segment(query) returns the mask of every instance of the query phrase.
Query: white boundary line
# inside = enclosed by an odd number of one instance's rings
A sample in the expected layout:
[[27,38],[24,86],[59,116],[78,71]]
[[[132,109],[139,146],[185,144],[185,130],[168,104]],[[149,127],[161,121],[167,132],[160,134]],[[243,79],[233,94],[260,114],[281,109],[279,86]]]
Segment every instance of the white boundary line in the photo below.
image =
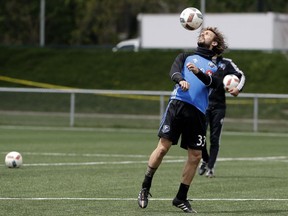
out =
[[[0,197],[0,201],[3,200],[23,200],[32,201],[51,200],[56,200],[54,201],[61,200],[69,200],[88,201],[137,201],[137,198],[80,198],[74,197],[76,198],[68,197],[58,197],[60,198],[54,197],[40,197],[36,198],[20,197]],[[288,201],[288,199],[283,198],[194,198],[191,200],[196,201]],[[170,201],[173,199],[171,198],[151,198],[148,200],[159,201]]]
[[[50,156],[59,157],[94,157],[123,158],[143,158],[148,159],[150,155],[143,155],[123,154],[89,154],[69,153],[45,152],[21,152],[22,155],[26,155],[47,156],[52,157]],[[231,158],[218,158],[217,161],[257,161],[278,160],[283,160],[288,159],[288,156],[269,156],[265,157],[251,157]],[[181,161],[188,159],[184,156],[180,156],[166,155],[165,158],[174,159],[179,159],[179,162],[183,162]],[[8,152],[0,152],[0,154],[5,154]]]
[[[28,164],[24,164],[23,167],[28,167],[43,166],[41,167],[48,166],[79,166],[98,165],[117,165],[122,164],[120,165],[135,164],[146,164],[147,160],[143,161],[107,161],[87,162],[81,162],[75,163],[76,162],[59,163],[42,163]],[[274,157],[254,158],[219,158],[218,162],[223,161],[221,162],[230,161],[259,161],[263,162],[271,161],[284,162],[288,162],[287,157],[283,156],[278,156],[280,157]],[[176,159],[174,160],[170,159],[172,160],[163,160],[163,163],[183,163],[187,160],[185,159]],[[0,167],[3,166],[5,165],[0,165]]]
[[[143,161],[108,161],[90,162],[70,163],[49,163],[29,164],[24,164],[23,166],[27,167],[36,166],[80,166],[85,165],[83,166],[92,165],[117,165],[122,164],[120,165],[135,164],[147,164],[147,160]],[[284,158],[279,157],[279,158],[272,159],[266,158],[268,159],[262,158],[228,158],[224,160],[224,157],[222,160],[220,159],[217,161],[259,161],[263,162],[271,161],[284,162],[288,162],[288,160],[280,160]],[[163,160],[163,163],[183,163],[187,160],[183,159],[180,159],[176,160]]]
[[[48,166],[77,166],[100,165],[115,165],[122,164],[120,165],[135,164],[146,164],[148,159],[147,160],[143,160],[137,161],[139,160],[119,161],[104,161],[84,162],[80,162],[74,163],[76,162],[54,163],[42,163],[28,164],[24,164],[23,167]],[[121,157],[138,158],[148,158],[148,156],[144,155],[138,155],[104,154],[86,154],[64,153],[41,153],[25,152],[21,155],[43,155],[51,157],[52,156],[68,156],[72,157],[76,156],[87,157],[110,157],[108,158],[114,157],[123,158]],[[284,162],[288,162],[288,156],[271,156],[269,157],[257,157],[229,158],[218,158],[217,160],[218,162],[235,161],[259,161],[263,162],[271,161]],[[165,158],[169,158],[170,159],[165,159],[164,158],[163,163],[182,163],[186,161],[186,158],[182,156],[168,156]],[[0,165],[0,167],[5,165]]]

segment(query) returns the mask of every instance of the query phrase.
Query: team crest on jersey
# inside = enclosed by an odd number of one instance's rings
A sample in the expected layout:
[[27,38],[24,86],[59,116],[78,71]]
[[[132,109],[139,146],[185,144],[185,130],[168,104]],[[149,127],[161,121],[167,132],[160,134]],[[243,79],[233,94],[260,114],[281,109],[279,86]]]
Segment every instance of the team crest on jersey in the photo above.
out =
[[221,63],[217,66],[221,69],[224,70],[226,68],[226,64],[222,63]]
[[209,67],[214,68],[215,66],[215,64],[214,63],[210,61],[211,62],[208,62]]
[[194,58],[193,61],[195,63],[199,62],[198,61],[198,59]]
[[163,125],[162,129],[160,130],[164,133],[166,133],[170,131],[170,126],[168,125]]

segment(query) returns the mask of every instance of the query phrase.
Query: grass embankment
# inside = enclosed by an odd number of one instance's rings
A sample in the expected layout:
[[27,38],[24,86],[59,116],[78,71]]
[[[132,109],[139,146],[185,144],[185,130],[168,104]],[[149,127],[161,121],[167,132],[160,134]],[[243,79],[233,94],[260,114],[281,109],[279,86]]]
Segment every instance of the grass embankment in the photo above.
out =
[[[0,47],[0,75],[21,79],[64,86],[89,89],[116,89],[139,90],[171,90],[173,85],[168,76],[169,71],[172,63],[179,51],[161,51],[157,50],[151,51],[143,51],[138,53],[128,52],[124,52],[114,53],[109,50],[70,48],[14,48]],[[226,57],[231,58],[245,73],[247,80],[245,87],[245,92],[250,93],[288,93],[287,84],[287,71],[288,63],[287,56],[278,52],[271,53],[258,51],[231,51],[226,54]],[[21,84],[11,83],[4,81],[0,81],[1,86],[24,86]]]

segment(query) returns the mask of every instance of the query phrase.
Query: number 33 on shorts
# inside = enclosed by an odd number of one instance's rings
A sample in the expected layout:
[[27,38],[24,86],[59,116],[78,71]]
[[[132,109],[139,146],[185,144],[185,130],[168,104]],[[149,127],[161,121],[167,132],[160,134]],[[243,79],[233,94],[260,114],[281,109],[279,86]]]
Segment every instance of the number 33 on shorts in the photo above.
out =
[[204,147],[206,142],[206,136],[198,135],[198,142],[195,144],[198,146]]

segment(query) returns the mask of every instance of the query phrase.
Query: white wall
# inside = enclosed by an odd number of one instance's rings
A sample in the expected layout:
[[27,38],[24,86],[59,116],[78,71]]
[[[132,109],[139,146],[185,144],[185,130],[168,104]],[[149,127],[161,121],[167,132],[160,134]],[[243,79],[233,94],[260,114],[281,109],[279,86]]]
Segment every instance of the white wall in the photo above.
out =
[[271,16],[273,14],[211,14],[207,14],[205,21],[205,26],[217,26],[223,33],[226,36],[228,44],[231,49],[273,49],[273,20]]
[[[285,14],[279,15],[272,13],[226,13],[222,14],[205,14],[204,19],[204,26],[216,26],[225,36],[230,49],[258,49],[262,50],[281,49],[287,49],[288,45],[288,15]],[[179,21],[179,14],[140,14],[138,17],[140,25],[141,44],[143,48],[177,48],[186,49],[195,48],[197,44],[197,40],[200,30],[192,31],[188,31],[182,27]]]
[[196,46],[197,41],[197,37],[199,33],[199,30],[194,31],[190,31],[186,30],[182,27],[180,23],[178,14],[143,14],[140,18],[140,32],[141,46],[144,48],[192,48]]
[[273,47],[276,49],[288,50],[288,15],[278,14],[274,14],[274,23],[275,23],[273,31],[274,32],[273,41]]

